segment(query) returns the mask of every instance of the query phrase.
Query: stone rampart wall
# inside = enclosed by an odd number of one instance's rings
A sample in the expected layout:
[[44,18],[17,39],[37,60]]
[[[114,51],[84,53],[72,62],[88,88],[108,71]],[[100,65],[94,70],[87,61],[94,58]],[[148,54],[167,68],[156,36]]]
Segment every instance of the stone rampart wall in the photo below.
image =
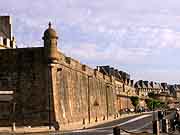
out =
[[[119,107],[117,101],[117,94],[120,93],[123,95],[126,95],[127,91],[134,91],[135,88],[125,85],[123,89],[123,83],[117,80],[111,76],[107,76],[87,66],[82,64],[78,61],[59,53],[59,59],[57,63],[47,65],[46,57],[44,53],[44,48],[22,48],[20,49],[6,49],[0,50],[0,84],[0,91],[14,91],[13,98],[12,100],[8,101],[9,107],[10,115],[7,121],[11,123],[15,118],[16,124],[31,125],[36,125],[49,124],[50,119],[52,124],[56,121],[61,122],[58,124],[66,124],[75,122],[90,123],[99,121],[106,120],[110,117],[118,113]],[[126,106],[126,99],[122,98],[122,106]],[[51,66],[51,70],[49,69]],[[51,90],[49,94],[49,90]]]
[[[93,121],[98,120],[108,119],[108,117],[115,115],[119,109],[117,105],[117,98],[116,96],[117,92],[123,92],[123,86],[122,82],[116,80],[111,76],[107,76],[91,68],[86,65],[81,64],[80,62],[73,59],[69,57],[67,57],[60,53],[59,56],[61,58],[58,65],[62,70],[57,73],[57,87],[60,96],[58,105],[60,105],[59,110],[59,114],[61,115],[60,120],[64,124],[72,122],[82,121],[89,122],[95,122]],[[126,90],[134,91],[134,88],[129,86],[125,86],[124,94],[126,95]],[[131,104],[130,99],[128,104]],[[123,105],[124,99],[122,103]]]
[[[23,49],[6,49],[0,50],[0,59],[1,57],[0,64],[0,91],[13,91],[13,99],[8,101],[9,107],[10,115],[8,118],[7,122],[12,122],[14,118],[16,122],[20,124],[40,123],[43,121],[47,121],[48,115],[48,106],[46,85],[46,65],[44,61],[44,53],[43,48],[27,48]],[[1,98],[0,101],[1,103]]]

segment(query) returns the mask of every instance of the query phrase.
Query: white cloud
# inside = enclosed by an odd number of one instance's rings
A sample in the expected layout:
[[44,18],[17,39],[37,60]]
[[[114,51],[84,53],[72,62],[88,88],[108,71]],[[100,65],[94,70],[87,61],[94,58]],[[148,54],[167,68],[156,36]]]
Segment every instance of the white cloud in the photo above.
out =
[[134,75],[132,76],[136,81],[139,80],[146,80],[160,82],[166,82],[170,84],[180,84],[180,78],[179,80],[180,70],[176,70],[172,72],[168,70],[152,70],[148,71],[135,72],[131,75]]
[[[99,1],[95,0],[87,1],[89,0],[38,0],[34,1],[30,0],[18,0],[18,2],[14,0],[0,1],[0,6],[1,14],[9,14],[13,16],[14,29],[18,45],[35,46],[42,44],[41,38],[44,30],[45,30],[49,21],[52,21],[53,25],[59,34],[60,40],[59,47],[67,54],[77,58],[91,65],[109,63],[113,65],[130,64],[132,67],[126,67],[132,69],[135,64],[140,68],[147,64],[151,67],[155,64],[165,65],[167,63],[175,63],[180,56],[177,52],[175,57],[173,56],[175,51],[180,49],[180,32],[179,28],[180,24],[180,8],[179,10],[180,0],[152,0],[148,1],[142,0],[103,0]],[[170,48],[174,50],[170,54],[167,50]],[[167,57],[165,62],[163,57]],[[173,72],[173,68],[172,70],[167,73]],[[165,52],[161,51],[165,49]],[[157,77],[155,74],[153,76]]]
[[[82,44],[76,45],[72,44],[62,48],[63,51],[67,53],[66,54],[76,58],[87,62],[89,61],[91,65],[95,66],[94,64],[98,63],[101,64],[107,64],[109,63],[114,65],[117,64],[140,64],[145,62],[147,56],[152,54],[152,52],[153,51],[147,48],[126,48],[118,47],[117,45],[113,44],[111,44],[103,50],[101,50],[97,44],[83,43]],[[154,55],[155,53],[155,52],[153,53]]]

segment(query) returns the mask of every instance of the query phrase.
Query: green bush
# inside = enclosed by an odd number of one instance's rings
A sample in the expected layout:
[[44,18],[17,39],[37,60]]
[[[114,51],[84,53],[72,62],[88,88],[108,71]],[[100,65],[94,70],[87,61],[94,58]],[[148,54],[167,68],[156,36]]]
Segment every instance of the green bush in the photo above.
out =
[[162,108],[164,105],[164,103],[158,100],[152,99],[146,99],[145,101],[147,105],[147,107],[151,110],[159,108]]

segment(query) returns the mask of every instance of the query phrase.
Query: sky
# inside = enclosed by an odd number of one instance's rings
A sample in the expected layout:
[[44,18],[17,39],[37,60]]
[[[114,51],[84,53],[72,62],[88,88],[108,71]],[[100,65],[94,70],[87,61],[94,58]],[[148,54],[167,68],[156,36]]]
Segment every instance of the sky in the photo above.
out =
[[173,83],[180,83],[180,64],[179,60],[180,56],[180,7],[179,9],[180,1],[178,0],[109,0],[5,0],[0,2],[0,15],[8,15],[12,16],[13,29],[13,33],[16,38],[18,47],[28,47],[43,46],[42,36],[44,31],[48,26],[48,22],[52,21],[52,26],[57,32],[59,37],[58,46],[62,52],[94,68],[98,65],[110,65],[120,70],[126,71],[130,74],[132,79],[139,80],[139,79],[153,81]]

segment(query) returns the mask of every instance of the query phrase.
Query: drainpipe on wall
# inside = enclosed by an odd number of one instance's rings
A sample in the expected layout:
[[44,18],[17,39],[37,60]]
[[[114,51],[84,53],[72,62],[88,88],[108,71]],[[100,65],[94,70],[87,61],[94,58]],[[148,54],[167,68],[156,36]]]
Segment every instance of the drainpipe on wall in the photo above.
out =
[[107,121],[108,120],[109,112],[109,107],[108,94],[108,90],[109,86],[107,84],[106,86],[106,101],[107,111],[107,115],[106,113],[107,117]]
[[88,120],[89,124],[91,120],[90,121],[91,117],[90,119],[91,116],[90,111],[90,84],[89,79],[93,77],[92,76],[88,76]]

